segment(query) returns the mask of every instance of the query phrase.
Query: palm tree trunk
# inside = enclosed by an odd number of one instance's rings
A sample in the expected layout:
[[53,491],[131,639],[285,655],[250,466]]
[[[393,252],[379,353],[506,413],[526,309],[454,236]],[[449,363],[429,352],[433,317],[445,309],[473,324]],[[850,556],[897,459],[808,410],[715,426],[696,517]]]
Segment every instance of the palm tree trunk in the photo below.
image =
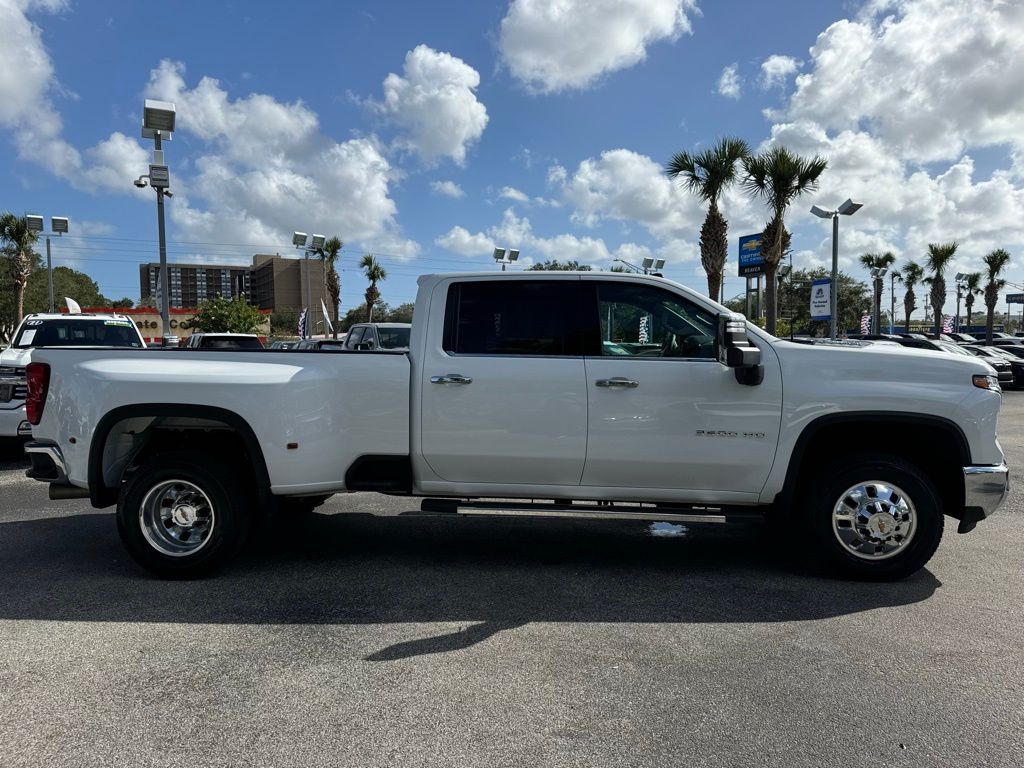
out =
[[719,301],[722,276],[728,253],[727,222],[718,210],[716,201],[712,200],[709,204],[708,211],[700,233],[700,249],[702,265],[707,275],[709,293],[709,297],[715,301]]

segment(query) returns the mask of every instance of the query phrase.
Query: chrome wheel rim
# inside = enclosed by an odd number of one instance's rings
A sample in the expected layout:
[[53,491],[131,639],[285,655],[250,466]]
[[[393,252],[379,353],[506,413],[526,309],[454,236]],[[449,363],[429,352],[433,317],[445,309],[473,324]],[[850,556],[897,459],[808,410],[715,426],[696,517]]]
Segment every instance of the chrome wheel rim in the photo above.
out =
[[917,514],[913,502],[903,490],[890,481],[864,481],[852,486],[841,495],[833,508],[832,523],[836,538],[848,553],[865,560],[882,560],[893,557],[903,551],[912,540],[917,529]]
[[161,482],[150,489],[144,498],[140,508],[140,526],[144,536],[150,545],[162,554],[173,557],[182,557],[195,554],[208,544],[215,525],[215,510],[209,498],[201,488],[186,480],[175,479]]

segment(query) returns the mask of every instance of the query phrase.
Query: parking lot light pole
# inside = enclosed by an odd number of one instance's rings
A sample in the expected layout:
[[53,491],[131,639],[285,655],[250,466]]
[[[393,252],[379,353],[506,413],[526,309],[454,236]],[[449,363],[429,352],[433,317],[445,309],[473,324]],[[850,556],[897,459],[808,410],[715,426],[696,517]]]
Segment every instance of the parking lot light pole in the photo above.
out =
[[51,217],[50,231],[44,233],[44,217],[36,214],[28,214],[25,218],[29,230],[38,232],[44,236],[46,240],[48,284],[48,310],[51,314],[55,311],[54,306],[53,268],[51,254],[51,236],[61,236],[69,231],[69,221],[67,217]]
[[159,282],[161,287],[160,296],[160,309],[162,329],[161,345],[166,347],[169,334],[169,312],[170,290],[166,254],[166,244],[164,210],[164,196],[172,197],[169,187],[169,170],[164,161],[163,139],[170,140],[175,127],[176,109],[173,103],[150,99],[146,99],[144,105],[142,137],[154,140],[153,162],[149,165],[149,174],[141,176],[134,182],[136,187],[143,188],[148,184],[153,187],[157,195],[158,238],[159,242],[160,271]]
[[506,271],[506,266],[517,262],[520,252],[518,249],[508,249],[499,247],[495,247],[493,253],[493,257],[496,263],[500,264],[503,272]]
[[838,253],[839,215],[852,215],[862,207],[862,203],[855,202],[851,199],[848,199],[836,209],[831,211],[823,209],[816,205],[811,207],[810,212],[820,218],[827,219],[831,218],[833,226],[832,243],[832,264],[830,294],[831,301],[830,306],[831,319],[830,324],[830,335],[832,339],[837,339],[838,305]]

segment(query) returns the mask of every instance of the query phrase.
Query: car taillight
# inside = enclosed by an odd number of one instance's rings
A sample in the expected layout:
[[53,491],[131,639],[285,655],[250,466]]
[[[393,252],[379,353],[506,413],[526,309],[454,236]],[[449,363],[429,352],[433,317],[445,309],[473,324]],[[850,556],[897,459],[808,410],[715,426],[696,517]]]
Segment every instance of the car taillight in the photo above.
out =
[[43,363],[29,363],[26,368],[27,389],[28,393],[25,401],[27,418],[31,425],[38,425],[40,422],[47,393],[50,373],[50,365]]

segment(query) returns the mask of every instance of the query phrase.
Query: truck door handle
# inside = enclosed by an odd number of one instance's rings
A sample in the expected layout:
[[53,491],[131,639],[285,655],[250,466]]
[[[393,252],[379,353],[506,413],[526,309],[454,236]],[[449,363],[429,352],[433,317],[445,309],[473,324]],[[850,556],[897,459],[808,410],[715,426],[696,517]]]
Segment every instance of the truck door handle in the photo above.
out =
[[609,379],[599,379],[594,382],[597,387],[608,388],[636,388],[639,386],[639,382],[621,377],[616,377]]
[[448,374],[446,375],[432,376],[430,380],[432,383],[441,384],[469,384],[473,381],[471,377],[464,376],[460,374]]

